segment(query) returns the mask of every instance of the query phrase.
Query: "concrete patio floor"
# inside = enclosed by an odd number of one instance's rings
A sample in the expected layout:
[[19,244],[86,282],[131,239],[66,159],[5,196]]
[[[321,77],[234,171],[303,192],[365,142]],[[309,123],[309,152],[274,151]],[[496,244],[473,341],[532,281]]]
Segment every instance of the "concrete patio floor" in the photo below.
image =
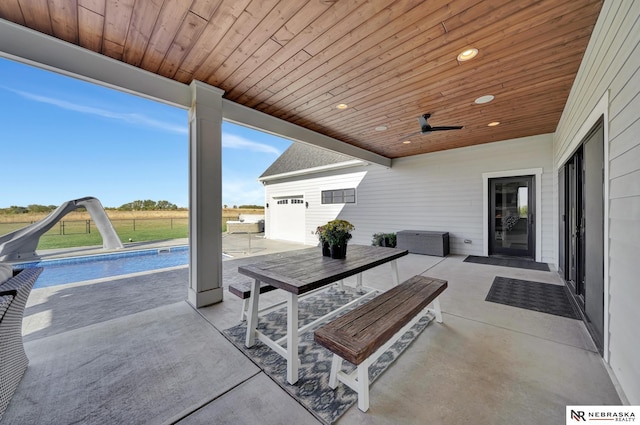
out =
[[[68,423],[205,424],[316,424],[321,423],[229,342],[220,332],[238,323],[241,301],[225,290],[225,302],[197,310],[185,302],[188,278],[186,266],[170,270],[33,290],[26,309],[23,330],[30,365],[3,418],[2,423],[64,424]],[[353,405],[337,423],[341,424],[564,424],[566,405],[622,404],[618,392],[582,321],[486,302],[485,298],[495,276],[562,284],[556,273],[465,263],[464,256],[435,257],[411,254],[398,260],[401,281],[417,273],[448,280],[450,286],[441,296],[444,324],[431,323],[398,360],[371,386],[371,408],[364,414]],[[384,290],[391,286],[390,268],[385,265],[364,274],[364,284]],[[258,260],[243,252],[238,258],[224,261],[224,285],[242,277],[236,273],[238,265]],[[277,245],[263,240],[254,245],[256,255],[309,247],[292,244]],[[261,298],[272,303],[284,298],[276,290]]]

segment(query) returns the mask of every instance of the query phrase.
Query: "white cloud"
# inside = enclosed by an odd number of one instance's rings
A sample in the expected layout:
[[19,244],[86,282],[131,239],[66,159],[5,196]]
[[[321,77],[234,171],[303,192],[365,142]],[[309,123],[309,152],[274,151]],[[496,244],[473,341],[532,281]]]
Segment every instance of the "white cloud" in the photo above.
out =
[[257,152],[268,153],[278,156],[282,153],[276,148],[267,144],[255,142],[239,136],[232,134],[226,133],[222,133],[222,148],[238,149]]
[[25,98],[38,102],[53,105],[63,109],[101,117],[123,121],[131,124],[144,126],[179,134],[188,134],[187,124],[181,125],[172,124],[154,119],[138,113],[124,113],[116,112],[100,108],[75,103],[63,100],[12,89],[4,87],[7,89]]
[[246,179],[223,179],[222,188],[222,196],[223,204],[226,204],[230,206],[237,205],[264,205],[264,188],[260,183],[254,180]]

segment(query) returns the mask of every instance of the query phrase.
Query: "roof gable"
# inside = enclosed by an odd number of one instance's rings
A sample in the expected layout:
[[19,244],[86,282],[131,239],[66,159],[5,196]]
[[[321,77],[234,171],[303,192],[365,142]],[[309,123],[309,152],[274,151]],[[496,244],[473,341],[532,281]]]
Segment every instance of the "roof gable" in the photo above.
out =
[[259,178],[260,179],[282,174],[289,173],[352,161],[355,158],[303,143],[295,142],[267,168]]

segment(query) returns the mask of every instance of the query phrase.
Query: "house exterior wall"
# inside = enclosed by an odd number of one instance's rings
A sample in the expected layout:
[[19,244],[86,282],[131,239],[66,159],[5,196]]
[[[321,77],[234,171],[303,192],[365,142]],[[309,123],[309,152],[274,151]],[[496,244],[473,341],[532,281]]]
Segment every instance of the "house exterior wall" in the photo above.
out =
[[[541,231],[542,262],[553,258],[552,231],[552,135],[541,135],[531,137],[427,154],[394,160],[392,168],[371,167],[359,188],[358,195],[359,203],[355,206],[346,205],[340,217],[353,222],[357,228],[353,238],[355,243],[369,243],[373,234],[380,232],[396,232],[402,230],[424,230],[449,232],[451,254],[483,255],[485,243],[484,234],[487,226],[483,188],[483,173],[501,173],[510,174],[510,170],[529,170],[535,168],[542,168],[541,182],[535,182],[542,185],[541,216],[537,218]],[[510,175],[520,175],[518,171]],[[463,241],[470,240],[470,244]]]
[[640,321],[640,294],[638,253],[640,249],[640,16],[640,2],[633,0],[607,0],[604,4],[555,135],[553,147],[555,168],[560,167],[579,145],[588,130],[599,116],[604,115],[605,127],[605,268],[605,358],[630,404],[640,404],[640,329],[637,325]]
[[328,190],[357,188],[366,173],[359,166],[356,171],[335,170],[302,177],[294,177],[280,180],[276,183],[265,183],[265,199],[270,207],[265,210],[265,236],[270,239],[278,232],[273,227],[276,221],[271,215],[274,210],[273,206],[278,199],[303,195],[303,201],[309,205],[305,208],[304,227],[304,243],[310,245],[316,245],[318,241],[315,231],[318,226],[336,218],[341,214],[344,204],[337,204],[321,205],[321,190]]
[[[483,173],[499,173],[517,170],[541,168],[541,197],[540,214],[537,223],[541,227],[540,238],[542,261],[549,262],[556,256],[553,242],[553,185],[552,135],[548,134],[434,153],[394,160],[392,169],[373,165],[357,167],[320,175],[309,175],[266,185],[266,200],[285,194],[303,194],[310,205],[306,210],[306,232],[305,243],[315,245],[318,239],[313,233],[317,226],[337,217],[348,220],[356,226],[352,243],[370,244],[373,233],[406,230],[429,230],[450,232],[450,250],[452,254],[483,255],[483,233],[486,226],[484,219]],[[320,194],[322,190],[347,188],[356,187],[356,204],[321,205]],[[470,244],[463,243],[465,239],[472,240]]]

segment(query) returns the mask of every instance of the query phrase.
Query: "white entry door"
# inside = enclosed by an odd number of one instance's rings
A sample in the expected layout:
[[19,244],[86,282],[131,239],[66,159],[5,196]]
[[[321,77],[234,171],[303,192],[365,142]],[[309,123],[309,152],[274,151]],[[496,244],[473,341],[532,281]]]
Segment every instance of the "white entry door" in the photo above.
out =
[[302,196],[280,197],[272,199],[273,210],[270,212],[271,224],[271,238],[273,239],[304,243],[305,237],[305,204]]

